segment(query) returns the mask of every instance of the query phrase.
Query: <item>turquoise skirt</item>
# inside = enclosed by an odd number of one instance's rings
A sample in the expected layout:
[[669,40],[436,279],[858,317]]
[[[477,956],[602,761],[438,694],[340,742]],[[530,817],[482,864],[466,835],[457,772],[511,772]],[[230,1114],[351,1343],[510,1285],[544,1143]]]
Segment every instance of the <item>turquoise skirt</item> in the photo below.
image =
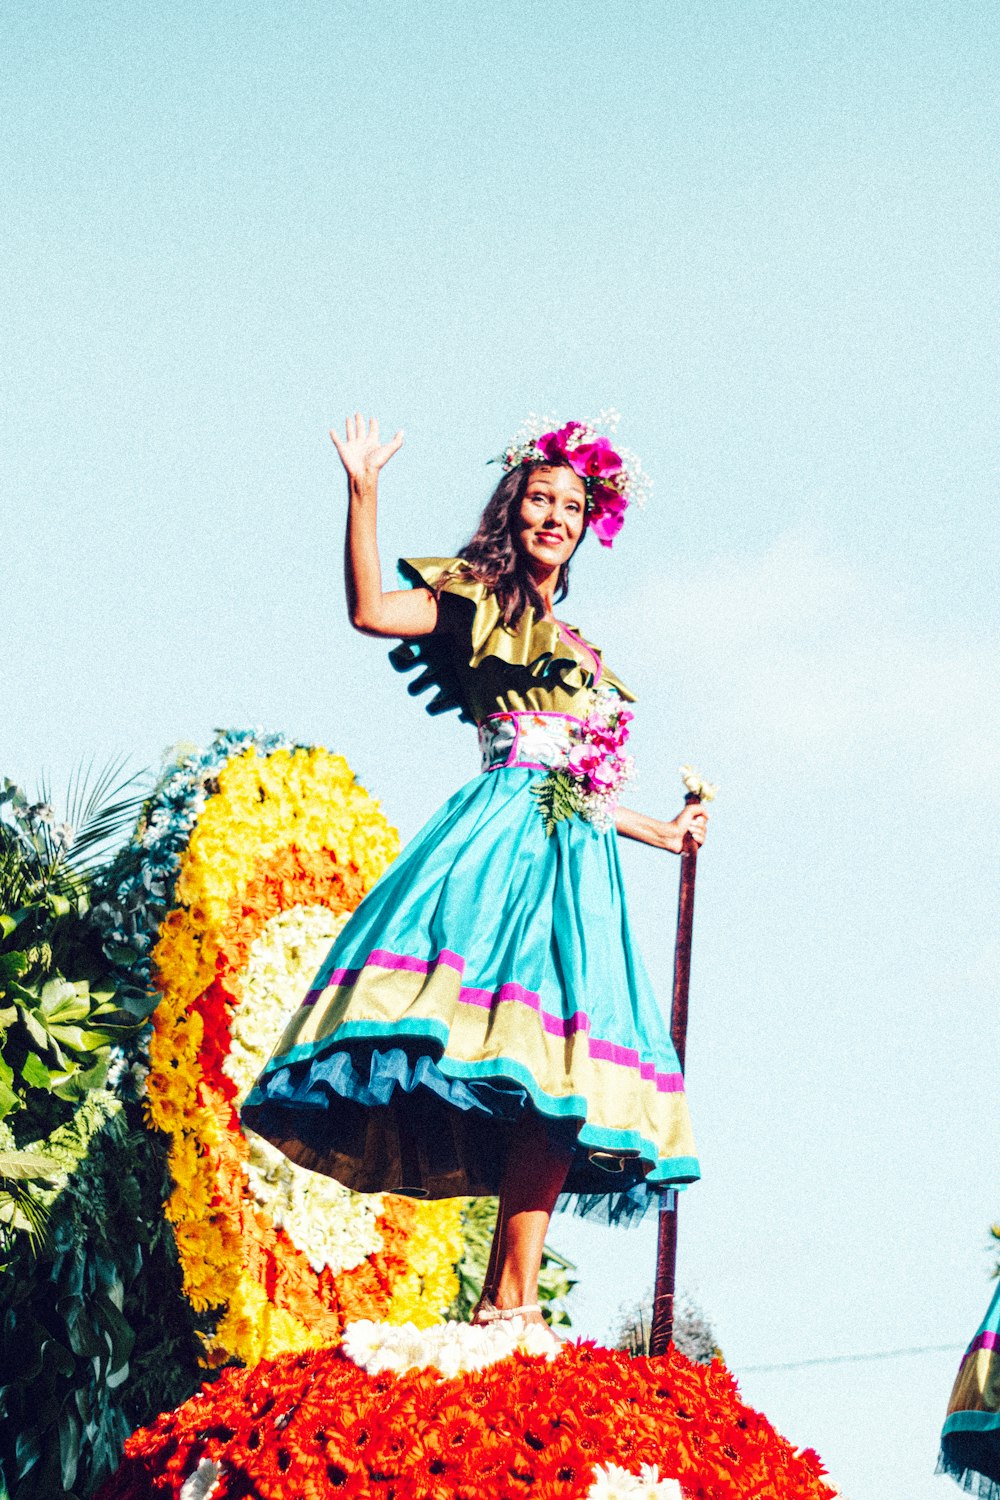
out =
[[957,1374],[942,1435],[939,1471],[949,1474],[964,1488],[984,1500],[1000,1500],[1000,1289],[998,1285],[986,1315],[964,1355]]
[[326,1173],[359,1192],[388,1191],[432,1198],[497,1193],[510,1132],[527,1113],[574,1152],[565,1190],[580,1211],[604,1210],[611,1219],[643,1211],[651,1192],[691,1182],[699,1176],[680,1071],[666,1021],[631,938],[615,835],[573,815],[547,834],[531,788],[542,772],[512,765],[478,776],[455,793],[387,870],[346,924],[242,1109],[243,1122],[302,1165]]

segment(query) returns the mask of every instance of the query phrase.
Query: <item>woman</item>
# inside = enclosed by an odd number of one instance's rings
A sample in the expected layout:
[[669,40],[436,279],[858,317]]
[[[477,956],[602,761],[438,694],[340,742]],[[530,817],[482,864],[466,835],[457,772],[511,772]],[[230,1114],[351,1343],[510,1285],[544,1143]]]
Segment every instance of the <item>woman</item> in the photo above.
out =
[[500,455],[505,473],[460,558],[401,560],[408,589],[383,592],[376,536],[377,475],[403,442],[380,443],[377,423],[354,415],[342,439],[330,433],[349,480],[345,583],[351,623],[364,633],[401,639],[390,658],[398,669],[423,668],[410,692],[436,687],[431,713],[453,708],[479,727],[484,773],[459,790],[391,866],[346,925],[243,1109],[243,1120],[295,1160],[361,1191],[394,1191],[432,1197],[499,1194],[500,1205],[487,1277],[472,1321],[483,1323],[520,1316],[540,1323],[537,1282],[549,1217],[563,1191],[616,1217],[643,1208],[651,1193],[698,1178],[680,1072],[658,1005],[629,934],[615,833],[678,853],[688,832],[701,845],[708,817],[696,803],[668,823],[615,805],[631,763],[624,749],[632,694],[603,664],[599,652],[555,617],[555,605],[567,592],[570,562],[588,526],[609,546],[643,477],[635,460],[625,461],[594,428],[573,422],[554,432],[527,431]]
[[950,1474],[966,1490],[974,1493],[982,1500],[1000,1500],[1000,1290],[998,1286],[984,1319],[964,1355],[955,1380],[942,1433],[939,1472]]

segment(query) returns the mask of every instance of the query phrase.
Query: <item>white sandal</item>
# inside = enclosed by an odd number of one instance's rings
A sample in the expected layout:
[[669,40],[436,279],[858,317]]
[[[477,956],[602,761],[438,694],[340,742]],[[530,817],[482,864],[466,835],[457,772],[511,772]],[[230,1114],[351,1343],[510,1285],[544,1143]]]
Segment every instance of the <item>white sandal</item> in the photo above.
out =
[[501,1321],[509,1321],[515,1318],[533,1313],[541,1314],[540,1303],[528,1304],[511,1308],[499,1309],[485,1293],[474,1308],[470,1320],[472,1326],[481,1326]]

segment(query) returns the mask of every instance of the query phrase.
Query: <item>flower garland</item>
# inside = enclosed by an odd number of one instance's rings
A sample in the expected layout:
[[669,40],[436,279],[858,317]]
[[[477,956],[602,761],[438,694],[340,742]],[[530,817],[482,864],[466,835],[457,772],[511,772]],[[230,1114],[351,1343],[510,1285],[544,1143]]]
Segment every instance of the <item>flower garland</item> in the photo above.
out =
[[616,431],[620,418],[617,412],[608,410],[600,413],[595,421],[570,421],[557,429],[542,431],[546,423],[531,414],[499,456],[489,462],[499,462],[507,473],[524,464],[567,463],[584,481],[587,494],[587,522],[603,546],[611,547],[624,522],[624,513],[630,503],[644,504],[651,489],[651,483],[636,455],[625,449],[615,450],[608,435]]
[[370,1375],[376,1375],[388,1370],[398,1374],[413,1369],[432,1368],[449,1378],[485,1368],[519,1351],[552,1359],[561,1348],[546,1328],[520,1317],[481,1326],[450,1321],[422,1331],[411,1324],[396,1326],[365,1320],[350,1324],[345,1329],[341,1347],[345,1355]]
[[[192,756],[165,778],[140,836],[149,858],[121,895],[132,913],[144,910],[140,890],[156,892],[144,909],[158,919],[149,962],[162,996],[154,1015],[146,1087],[149,1119],[170,1137],[169,1162],[173,1185],[165,1210],[174,1230],[186,1295],[197,1310],[219,1309],[219,1320],[205,1347],[212,1363],[236,1356],[245,1360],[337,1342],[344,1320],[368,1317],[426,1325],[441,1318],[458,1290],[455,1266],[462,1252],[459,1200],[422,1205],[387,1195],[362,1196],[293,1165],[270,1145],[241,1131],[237,1110],[340,927],[398,850],[398,836],[340,755],[257,735],[225,735],[216,740],[216,754]],[[121,940],[144,952],[139,922]]]
[[330,1500],[334,1496],[473,1500],[486,1494],[501,1500],[530,1495],[535,1500],[568,1500],[671,1491],[665,1480],[677,1479],[687,1500],[834,1500],[821,1463],[812,1450],[797,1451],[759,1414],[741,1402],[734,1379],[718,1360],[707,1366],[691,1364],[674,1349],[664,1358],[638,1358],[584,1344],[568,1346],[552,1361],[521,1353],[452,1380],[428,1369],[370,1375],[338,1351],[315,1351],[264,1361],[253,1370],[228,1369],[188,1402],[128,1439],[122,1469],[100,1492],[98,1500],[143,1500],[176,1495],[201,1472],[206,1483],[197,1492],[221,1500],[252,1493],[262,1500]]

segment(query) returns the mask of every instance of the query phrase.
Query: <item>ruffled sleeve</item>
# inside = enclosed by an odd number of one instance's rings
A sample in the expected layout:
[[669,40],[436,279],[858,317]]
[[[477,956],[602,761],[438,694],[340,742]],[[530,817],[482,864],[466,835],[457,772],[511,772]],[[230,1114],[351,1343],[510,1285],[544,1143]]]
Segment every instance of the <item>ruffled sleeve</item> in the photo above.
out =
[[487,586],[475,578],[461,558],[399,559],[398,568],[401,580],[413,587],[429,588],[439,602],[439,628],[429,636],[403,641],[388,654],[394,669],[403,672],[420,669],[407,688],[411,695],[435,690],[425,707],[433,715],[456,709],[463,720],[475,722],[496,710],[498,698],[506,688],[518,693],[545,688],[562,696],[571,695],[601,679],[632,701],[635,696],[612,674],[604,669],[596,649],[574,637],[581,650],[578,654],[556,620],[536,620],[530,608],[515,627],[504,626],[497,598]]
[[465,571],[457,558],[401,559],[396,564],[401,581],[413,588],[427,588],[439,599],[439,628],[431,635],[401,642],[389,654],[390,663],[399,673],[420,669],[408,685],[408,691],[413,697],[433,689],[435,693],[424,706],[433,715],[455,710],[468,722],[476,722],[470,707],[466,702],[456,659],[456,646],[460,647],[463,639],[471,642],[477,612],[488,605],[488,588]]

